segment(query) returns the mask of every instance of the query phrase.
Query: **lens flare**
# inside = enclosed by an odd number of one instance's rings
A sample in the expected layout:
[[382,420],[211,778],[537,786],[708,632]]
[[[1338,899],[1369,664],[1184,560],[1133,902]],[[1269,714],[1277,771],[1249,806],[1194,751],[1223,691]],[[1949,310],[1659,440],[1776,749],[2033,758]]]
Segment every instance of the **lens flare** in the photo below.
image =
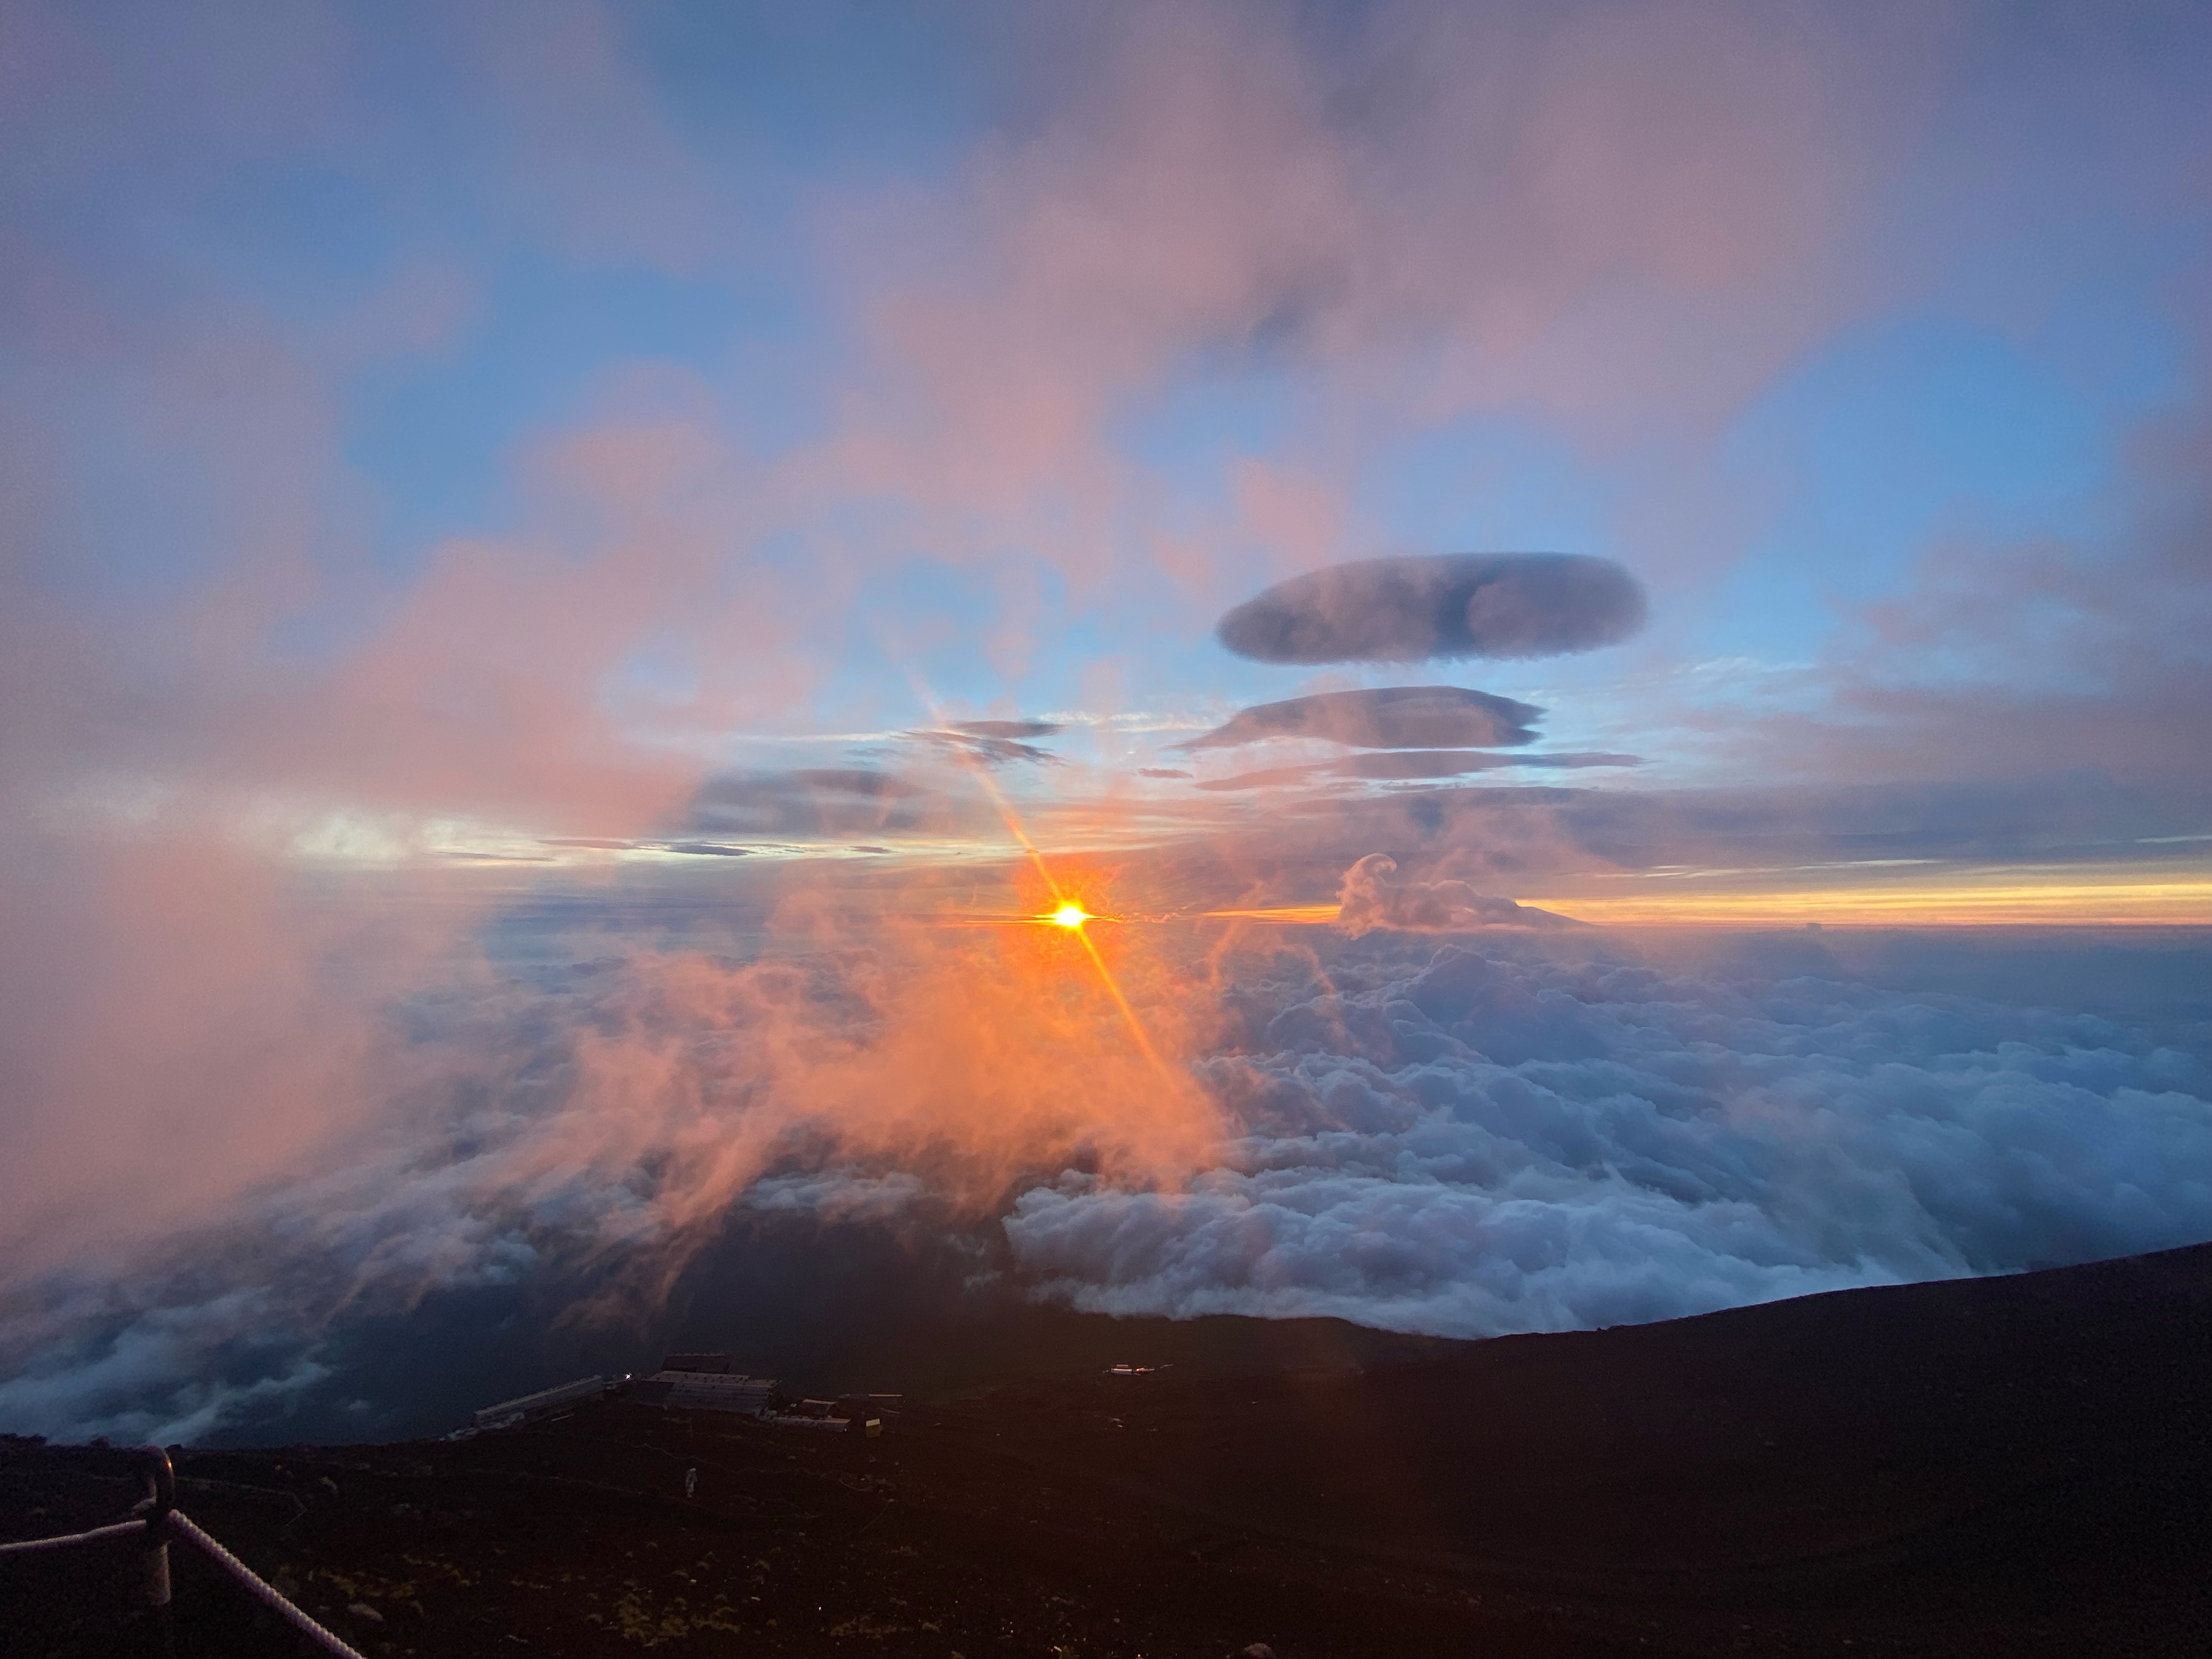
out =
[[[990,775],[987,767],[971,757],[963,757],[964,764],[1039,877],[1054,908],[1024,920],[1062,927],[1081,943],[1107,993],[1121,1015],[1139,1051],[1164,1079],[1172,1082],[1175,1077],[1158,1052],[1136,1012],[1115,976],[1097,944],[1083,925],[1090,920],[1109,921],[1113,918],[1094,916],[1067,894],[1067,890],[1056,877],[1007,797]],[[915,686],[937,724],[944,723],[934,702],[917,678]]]

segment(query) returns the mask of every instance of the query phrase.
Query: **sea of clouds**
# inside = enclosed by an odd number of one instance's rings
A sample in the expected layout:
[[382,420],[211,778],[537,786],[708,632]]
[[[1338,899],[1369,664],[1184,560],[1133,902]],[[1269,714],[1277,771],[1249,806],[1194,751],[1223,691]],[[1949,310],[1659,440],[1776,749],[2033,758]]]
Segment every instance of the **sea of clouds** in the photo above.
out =
[[[1185,1060],[1218,1134],[1194,1168],[1130,1170],[1091,1154],[1065,1126],[1133,1108],[1083,1097],[1091,1060],[1050,1079],[1060,1115],[1006,1141],[975,1127],[945,1138],[905,1115],[853,1127],[854,1088],[895,1088],[899,1068],[870,1069],[898,1003],[855,991],[882,967],[773,970],[809,1021],[777,1008],[784,1070],[763,1069],[761,968],[738,959],[609,950],[522,962],[403,1007],[412,1088],[373,1129],[228,1215],[129,1260],[51,1273],[0,1309],[0,1430],[193,1442],[391,1435],[449,1426],[455,1401],[539,1383],[656,1348],[762,1251],[755,1276],[799,1282],[842,1235],[905,1237],[869,1274],[895,1279],[933,1231],[982,1291],[1116,1315],[1329,1316],[1390,1329],[1465,1338],[1638,1322],[1853,1285],[2009,1272],[2212,1238],[2212,1028],[2185,994],[2140,1016],[1928,989],[1906,969],[1861,978],[1840,955],[1802,940],[1667,949],[1599,933],[1495,928],[1452,936],[1260,928],[1215,958],[1206,1050]],[[736,1342],[768,1346],[776,1320],[836,1318],[837,1296],[805,1291],[801,1314],[722,1307]],[[782,1244],[730,1243],[731,1217],[783,1225]],[[839,1049],[835,1075],[809,1071],[791,1032]],[[2203,950],[2149,962],[2156,982],[2201,970]],[[2084,943],[2069,960],[2077,982],[2094,977],[2101,947]],[[997,1197],[951,1191],[988,1162]],[[483,1334],[494,1327],[535,1334],[495,1353]]]
[[2121,1021],[1757,969],[1672,969],[1606,950],[1396,939],[1341,946],[1322,976],[1303,963],[1236,988],[1244,1041],[1200,1068],[1243,1129],[1221,1164],[1177,1193],[1116,1191],[1079,1177],[1022,1194],[1005,1224],[1017,1257],[1048,1290],[1085,1308],[1123,1314],[1328,1315],[1401,1330],[1468,1338],[1650,1321],[1845,1286],[2012,1271],[2177,1245],[2212,1237],[2212,1078],[2203,1024],[2154,1031]]

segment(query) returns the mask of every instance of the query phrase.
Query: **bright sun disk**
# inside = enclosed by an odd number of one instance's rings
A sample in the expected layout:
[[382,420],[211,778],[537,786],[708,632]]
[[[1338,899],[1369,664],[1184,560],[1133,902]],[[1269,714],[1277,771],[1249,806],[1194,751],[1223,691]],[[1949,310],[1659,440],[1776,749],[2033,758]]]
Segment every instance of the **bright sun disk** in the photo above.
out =
[[1061,904],[1048,919],[1055,925],[1072,929],[1080,927],[1085,921],[1092,918],[1078,904],[1072,902]]

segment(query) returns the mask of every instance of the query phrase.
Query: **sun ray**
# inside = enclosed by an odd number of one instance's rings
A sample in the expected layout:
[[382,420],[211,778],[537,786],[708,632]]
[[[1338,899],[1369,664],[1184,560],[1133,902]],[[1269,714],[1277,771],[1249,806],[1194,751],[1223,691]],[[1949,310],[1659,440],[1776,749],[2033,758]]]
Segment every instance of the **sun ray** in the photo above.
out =
[[1340,915],[1340,903],[1332,901],[1328,902],[1310,905],[1208,910],[1198,914],[1203,919],[1246,920],[1296,924],[1312,924],[1334,922]]
[[1138,1015],[1116,981],[1097,945],[1086,930],[1079,926],[1073,929],[1077,938],[1081,941],[1097,969],[1103,984],[1120,1011],[1139,1048],[1150,1064],[1165,1078],[1171,1074],[1154,1047]]
[[[1052,908],[1039,920],[1069,931],[1083,944],[1108,994],[1123,1018],[1139,1050],[1165,1080],[1173,1081],[1173,1076],[1153,1044],[1140,1019],[1084,924],[1089,921],[1107,919],[1091,915],[1068,894],[1054,874],[1046,858],[1022,823],[1011,802],[989,775],[987,765],[973,757],[959,756],[1045,884]],[[909,678],[933,723],[942,725],[942,715],[920,679],[909,671]]]

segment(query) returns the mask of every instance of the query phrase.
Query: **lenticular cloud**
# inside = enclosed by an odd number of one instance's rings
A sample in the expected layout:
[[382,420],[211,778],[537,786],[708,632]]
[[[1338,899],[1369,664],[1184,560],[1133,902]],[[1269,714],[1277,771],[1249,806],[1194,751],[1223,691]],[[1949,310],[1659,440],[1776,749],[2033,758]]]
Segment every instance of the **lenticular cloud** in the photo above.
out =
[[2212,1236],[2212,1081],[2203,1054],[2103,1020],[1943,997],[1912,998],[1819,978],[1691,977],[1525,942],[1512,951],[1379,939],[1346,947],[1324,977],[1304,966],[1243,986],[1243,1044],[1200,1068],[1243,1127],[1223,1164],[1181,1192],[1123,1192],[1079,1176],[1025,1193],[1005,1224],[1017,1256],[1057,1298],[1114,1314],[1335,1316],[1374,1326],[1462,1337],[1632,1323],[1851,1285],[2003,1272],[2177,1245]]
[[1216,630],[1221,644],[1236,654],[1267,662],[1306,665],[1353,661],[1399,662],[1468,658],[1533,658],[1586,650],[1622,641],[1642,628],[1648,614],[1645,595],[1632,574],[1613,561],[1585,555],[1522,553],[1395,556],[1331,566],[1276,585],[1224,615]]
[[1532,723],[1542,718],[1543,709],[1516,700],[1456,686],[1422,686],[1356,690],[1311,695],[1246,708],[1219,726],[1176,746],[1188,751],[1241,745],[1272,738],[1321,740],[1358,748],[1395,750],[1486,748],[1526,744],[1535,740]]

